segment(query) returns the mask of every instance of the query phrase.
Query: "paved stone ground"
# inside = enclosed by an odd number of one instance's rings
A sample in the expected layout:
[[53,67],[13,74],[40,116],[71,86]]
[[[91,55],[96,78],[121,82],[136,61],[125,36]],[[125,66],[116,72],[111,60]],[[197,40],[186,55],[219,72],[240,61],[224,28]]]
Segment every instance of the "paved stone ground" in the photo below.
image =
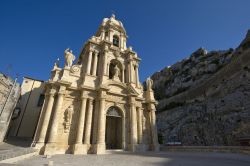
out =
[[53,161],[53,166],[152,166],[150,165],[159,166],[250,166],[250,156],[248,155],[237,154],[229,153],[218,153],[202,152],[198,153],[190,152],[163,152],[155,153],[149,152],[141,154],[134,154],[123,152],[112,152],[112,154],[98,155],[57,155],[50,157],[52,158],[47,158],[43,156],[37,156],[21,161],[13,165],[24,166],[43,166],[48,165],[49,161]]
[[20,141],[13,140],[9,140],[11,141],[5,142],[0,143],[0,161],[4,160],[5,159],[11,158],[34,152],[35,150],[31,148],[30,147],[30,142],[28,141],[18,140]]

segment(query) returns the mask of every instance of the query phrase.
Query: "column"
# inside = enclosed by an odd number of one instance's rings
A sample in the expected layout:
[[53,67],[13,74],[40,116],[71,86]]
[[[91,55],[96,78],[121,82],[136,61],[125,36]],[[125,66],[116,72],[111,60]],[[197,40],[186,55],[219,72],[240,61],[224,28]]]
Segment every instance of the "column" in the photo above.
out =
[[101,40],[103,40],[105,39],[105,31],[103,30],[101,30],[101,36],[100,34]]
[[104,51],[103,56],[103,67],[102,76],[106,75],[107,67],[107,58],[106,51]]
[[49,93],[45,95],[48,96],[48,100],[47,107],[44,109],[46,109],[44,113],[44,118],[41,125],[41,130],[39,136],[38,143],[44,143],[48,127],[50,119],[53,106],[54,101],[54,97],[55,91],[54,89],[51,89]]
[[133,83],[134,81],[134,76],[133,78],[134,74],[133,69],[133,65],[132,61],[128,62],[130,63],[130,82]]
[[125,114],[126,114],[125,112],[124,117],[122,117],[122,149],[126,149],[126,118]]
[[92,75],[96,76],[97,69],[98,57],[98,53],[96,52],[93,54],[94,58],[93,68]]
[[113,38],[114,32],[115,31],[111,30],[109,32],[109,41],[113,43]]
[[105,152],[106,147],[105,146],[105,129],[106,125],[105,122],[106,124],[105,105],[105,99],[103,98],[101,98],[100,101],[99,113],[98,118],[98,126],[97,139],[96,152],[97,154],[101,154]]
[[126,37],[125,35],[123,45],[124,49],[126,49]]
[[56,142],[57,133],[58,125],[59,117],[59,113],[61,109],[63,103],[64,93],[66,92],[64,92],[66,88],[65,86],[60,86],[60,88],[58,94],[57,100],[54,112],[52,120],[51,129],[49,133],[49,136],[48,143],[52,143]]
[[[130,113],[131,111],[131,143],[132,147],[133,145],[137,144],[137,123],[136,114],[136,110],[134,104],[131,104]],[[134,150],[133,148],[132,150]]]
[[91,130],[92,121],[93,105],[93,99],[90,98],[89,100],[88,109],[86,123],[85,131],[84,140],[84,144],[90,144]]
[[102,98],[100,100],[100,108],[99,112],[100,111],[98,119],[98,136],[97,143],[100,144],[105,143],[105,122],[106,122],[104,106],[105,100],[106,99]]
[[128,62],[127,67],[127,80],[129,84],[131,81],[131,75],[130,77],[131,73],[130,66],[130,62]]
[[89,50],[89,53],[87,65],[87,74],[90,74],[92,61],[92,55],[93,51],[91,50]]
[[137,108],[137,123],[138,127],[137,125],[138,131],[138,143],[141,144],[142,144],[142,109],[141,108]]
[[106,75],[109,76],[109,62],[107,65],[107,71]]
[[123,35],[121,33],[120,38],[120,40],[119,45],[120,43],[120,48],[124,49],[123,48]]
[[124,78],[125,72],[124,67],[123,67],[121,72],[122,76],[122,82],[125,82],[125,76]]
[[87,98],[84,96],[82,96],[81,99],[81,106],[79,116],[77,128],[76,143],[77,144],[82,144],[83,134],[84,126],[85,122],[85,118],[86,106]]
[[92,125],[93,129],[93,138],[91,144],[96,144],[97,142],[98,127],[98,120],[99,106],[99,101],[97,100],[95,100],[94,105],[95,103],[94,108],[93,112],[94,110],[93,116],[96,118],[93,118],[93,123],[92,121],[93,127]]
[[135,69],[136,77],[136,86],[139,87],[139,78],[138,69],[138,65],[136,65],[136,71]]

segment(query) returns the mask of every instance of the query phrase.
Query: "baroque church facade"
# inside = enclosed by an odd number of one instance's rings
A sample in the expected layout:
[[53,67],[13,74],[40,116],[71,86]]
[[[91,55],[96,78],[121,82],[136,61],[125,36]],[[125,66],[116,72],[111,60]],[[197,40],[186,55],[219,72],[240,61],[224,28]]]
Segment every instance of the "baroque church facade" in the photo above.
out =
[[40,154],[63,154],[67,153],[78,154],[86,154],[90,153],[99,154],[103,154],[108,149],[121,149],[134,152],[152,150],[158,152],[159,148],[155,118],[155,101],[152,88],[152,81],[149,77],[146,82],[146,89],[139,81],[138,67],[141,60],[131,48],[126,46],[127,36],[123,24],[112,15],[110,18],[104,18],[96,34],[84,44],[83,48],[78,58],[73,64],[75,57],[70,49],[66,49],[64,53],[65,57],[65,62],[64,67],[60,68],[57,61],[51,73],[51,78],[45,84],[45,98],[34,137],[32,146],[40,149]]

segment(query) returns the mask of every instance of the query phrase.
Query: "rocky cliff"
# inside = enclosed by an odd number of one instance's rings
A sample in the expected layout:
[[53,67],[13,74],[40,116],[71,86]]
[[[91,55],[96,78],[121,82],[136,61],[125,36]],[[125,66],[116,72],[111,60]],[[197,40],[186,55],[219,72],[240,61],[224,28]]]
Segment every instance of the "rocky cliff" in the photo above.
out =
[[242,140],[250,139],[250,29],[246,37],[236,49],[231,49],[220,51],[213,51],[209,52],[202,48],[192,53],[190,57],[178,62],[171,66],[167,67],[151,76],[154,82],[155,97],[159,102],[157,109],[157,124],[161,143],[165,143],[177,141],[185,145],[239,145]]

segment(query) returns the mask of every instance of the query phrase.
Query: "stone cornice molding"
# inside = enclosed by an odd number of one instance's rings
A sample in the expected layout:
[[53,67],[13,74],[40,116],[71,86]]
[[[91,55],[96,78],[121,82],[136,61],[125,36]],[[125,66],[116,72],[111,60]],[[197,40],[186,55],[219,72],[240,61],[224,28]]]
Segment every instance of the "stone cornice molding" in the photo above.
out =
[[83,90],[97,90],[94,88],[89,86],[81,85],[82,86],[78,89]]
[[56,82],[57,85],[69,87],[72,83],[68,81],[62,80],[60,80]]

